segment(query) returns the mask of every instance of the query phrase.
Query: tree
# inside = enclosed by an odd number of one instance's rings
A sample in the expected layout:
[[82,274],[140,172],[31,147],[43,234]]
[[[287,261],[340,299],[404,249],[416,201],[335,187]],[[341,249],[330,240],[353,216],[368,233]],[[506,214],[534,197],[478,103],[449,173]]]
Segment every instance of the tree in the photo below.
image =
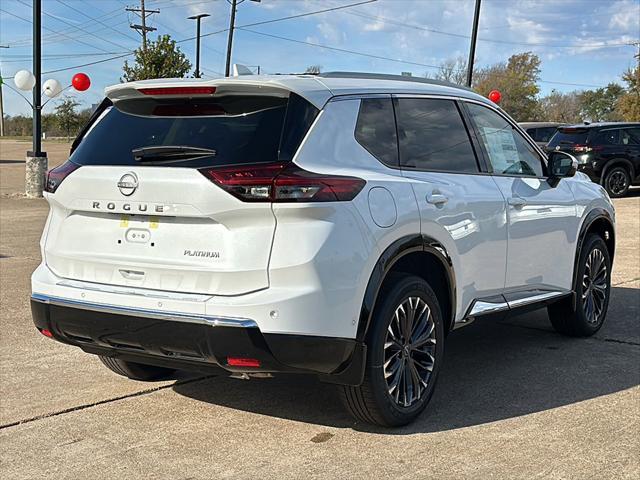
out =
[[625,92],[623,87],[615,83],[611,83],[604,87],[593,90],[587,90],[581,93],[581,102],[582,106],[581,113],[583,118],[592,122],[609,121],[618,121],[623,118],[616,110],[617,105],[619,100]]
[[621,117],[625,121],[640,121],[640,56],[639,59],[639,64],[634,68],[630,68],[624,73],[622,78],[627,84],[627,89],[625,94],[618,99],[617,110]]
[[[466,85],[467,66],[467,62],[462,56],[455,59],[448,59],[441,63],[438,70],[431,78],[438,80],[461,85]],[[428,79],[429,75],[427,75]]]
[[312,65],[308,67],[307,67],[304,73],[309,74],[320,74],[321,72],[322,66],[320,65]]
[[531,52],[511,55],[506,64],[500,63],[480,70],[474,74],[474,89],[483,96],[488,96],[491,90],[498,89],[502,95],[501,107],[504,109],[518,121],[528,121],[539,117],[538,101],[536,97],[540,90],[537,84],[540,72],[540,58]]
[[123,66],[124,73],[121,81],[130,81],[161,78],[183,78],[191,70],[191,64],[184,54],[169,35],[158,36],[157,40],[147,43],[146,51],[141,47],[135,50],[135,64],[130,66],[126,60]]
[[68,141],[72,130],[78,126],[79,122],[79,117],[75,109],[80,103],[74,99],[67,96],[64,100],[55,107],[55,112],[59,126],[65,133]]
[[539,100],[540,111],[538,119],[542,121],[558,122],[563,123],[577,123],[582,120],[581,109],[582,109],[581,96],[581,92],[577,91],[561,93],[554,90],[551,93]]

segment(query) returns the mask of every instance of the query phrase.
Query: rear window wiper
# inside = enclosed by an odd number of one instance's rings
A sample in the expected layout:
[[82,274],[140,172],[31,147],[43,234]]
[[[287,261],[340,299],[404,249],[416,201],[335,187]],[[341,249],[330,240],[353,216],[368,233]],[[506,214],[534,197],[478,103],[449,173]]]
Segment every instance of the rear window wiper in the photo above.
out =
[[135,161],[142,162],[167,162],[189,160],[204,157],[215,156],[217,152],[212,149],[188,146],[151,146],[133,149],[132,152]]

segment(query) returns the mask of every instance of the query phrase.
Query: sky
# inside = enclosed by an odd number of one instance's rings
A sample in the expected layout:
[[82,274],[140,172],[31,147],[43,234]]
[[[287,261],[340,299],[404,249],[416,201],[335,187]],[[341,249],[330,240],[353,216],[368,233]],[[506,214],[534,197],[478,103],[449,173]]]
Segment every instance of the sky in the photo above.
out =
[[[354,6],[251,26],[247,25],[359,3],[365,0],[263,0],[259,3],[246,0],[237,8],[236,25],[244,28],[236,30],[233,45],[233,62],[261,69],[262,73],[300,73],[311,65],[320,65],[323,71],[358,71],[398,74],[409,71],[415,76],[433,74],[444,60],[468,56],[475,0],[379,0]],[[482,0],[475,65],[481,67],[506,61],[512,54],[531,51],[541,58],[541,94],[596,88],[621,80],[621,74],[633,64],[640,40],[640,0]],[[85,106],[100,102],[105,86],[120,82],[123,61],[132,57],[111,58],[129,54],[141,44],[140,35],[129,27],[131,23],[139,23],[139,19],[124,8],[137,6],[140,0],[43,0],[42,70],[44,79],[53,78],[68,86],[74,73],[84,72],[92,78],[91,88],[85,92],[65,91]],[[149,17],[147,24],[158,29],[149,38],[165,33],[179,41],[180,48],[195,65],[195,22],[186,17],[205,12],[212,16],[202,20],[201,66],[205,78],[221,77],[224,69],[230,6],[226,0],[146,0],[146,8],[161,11]],[[0,48],[0,68],[5,84],[13,85],[12,76],[20,69],[32,69],[31,50],[31,0],[1,0],[0,5],[0,45],[10,48]],[[30,114],[29,104],[5,86],[3,90],[5,115]],[[55,99],[43,108],[50,112],[59,100]]]

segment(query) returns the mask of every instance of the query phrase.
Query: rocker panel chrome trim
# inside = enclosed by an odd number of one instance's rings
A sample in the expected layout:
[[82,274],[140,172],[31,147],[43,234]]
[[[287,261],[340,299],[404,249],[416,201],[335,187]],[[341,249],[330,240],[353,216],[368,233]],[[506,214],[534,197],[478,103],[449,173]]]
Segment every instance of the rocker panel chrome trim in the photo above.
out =
[[511,309],[530,304],[540,302],[554,298],[568,295],[572,292],[566,291],[560,291],[558,292],[548,292],[518,299],[516,300],[507,301],[510,310]]
[[470,317],[502,311],[509,309],[509,304],[505,302],[498,303],[488,302],[479,299],[475,300],[467,316]]

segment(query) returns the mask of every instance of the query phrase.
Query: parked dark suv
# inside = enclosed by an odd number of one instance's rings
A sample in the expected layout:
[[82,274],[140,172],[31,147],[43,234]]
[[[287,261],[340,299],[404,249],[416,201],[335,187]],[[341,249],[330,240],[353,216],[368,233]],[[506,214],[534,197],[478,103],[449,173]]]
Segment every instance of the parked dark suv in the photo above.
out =
[[625,196],[631,185],[640,185],[640,123],[595,123],[560,127],[547,146],[547,150],[559,150],[573,154],[578,159],[580,171],[588,175],[593,181],[601,184],[613,198]]

